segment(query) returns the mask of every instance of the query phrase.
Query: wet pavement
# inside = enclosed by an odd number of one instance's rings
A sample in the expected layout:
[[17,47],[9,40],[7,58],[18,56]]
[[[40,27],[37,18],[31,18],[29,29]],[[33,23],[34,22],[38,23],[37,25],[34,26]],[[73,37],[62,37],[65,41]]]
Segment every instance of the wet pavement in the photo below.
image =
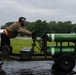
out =
[[[51,68],[54,62],[52,61],[27,61],[23,62],[13,61],[4,61],[4,64],[2,68],[3,69],[0,73],[0,75],[76,75],[72,73],[74,72],[73,71],[69,73],[66,73],[57,71],[57,72],[52,70]],[[76,68],[75,66],[74,70],[75,72]]]

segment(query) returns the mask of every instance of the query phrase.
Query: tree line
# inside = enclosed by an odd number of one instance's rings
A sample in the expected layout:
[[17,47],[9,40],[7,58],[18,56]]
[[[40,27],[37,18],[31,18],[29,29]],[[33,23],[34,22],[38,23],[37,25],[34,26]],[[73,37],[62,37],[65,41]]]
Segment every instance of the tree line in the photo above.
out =
[[[72,24],[72,22],[70,21],[64,21],[66,22],[58,21],[60,22],[52,21],[48,22],[46,21],[38,20],[34,22],[31,22],[27,21],[25,27],[29,30],[33,32],[37,32],[40,33],[40,32],[47,33],[76,33],[76,23]],[[4,29],[12,24],[14,22],[10,22],[6,23],[6,24],[1,26],[1,29]]]

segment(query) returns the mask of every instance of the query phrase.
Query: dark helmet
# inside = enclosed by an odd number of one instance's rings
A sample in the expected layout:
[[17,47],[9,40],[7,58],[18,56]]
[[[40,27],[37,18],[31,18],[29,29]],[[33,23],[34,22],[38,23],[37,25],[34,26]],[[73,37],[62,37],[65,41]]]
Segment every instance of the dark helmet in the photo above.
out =
[[26,21],[26,18],[22,17],[20,17],[19,19],[19,23],[21,21]]

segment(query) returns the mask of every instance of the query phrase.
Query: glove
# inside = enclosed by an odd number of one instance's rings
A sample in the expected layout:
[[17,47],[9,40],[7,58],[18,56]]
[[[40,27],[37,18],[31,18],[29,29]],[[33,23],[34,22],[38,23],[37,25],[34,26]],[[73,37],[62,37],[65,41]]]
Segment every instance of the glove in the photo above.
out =
[[36,37],[36,32],[32,32],[32,39],[35,39]]

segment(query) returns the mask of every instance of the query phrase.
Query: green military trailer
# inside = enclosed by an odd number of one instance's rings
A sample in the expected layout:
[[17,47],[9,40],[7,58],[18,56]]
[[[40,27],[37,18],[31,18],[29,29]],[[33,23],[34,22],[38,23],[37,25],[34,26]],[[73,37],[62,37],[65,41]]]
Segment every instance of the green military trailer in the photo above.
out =
[[[2,52],[0,53],[1,59],[1,60],[6,59],[16,60],[21,61],[40,61],[44,60],[49,61],[47,60],[52,61],[54,61],[54,63],[52,67],[52,69],[57,70],[67,71],[71,71],[75,66],[76,50],[76,34],[59,34],[43,33],[35,33],[33,36],[32,41],[33,39],[32,46],[31,48],[26,48],[20,51],[20,54],[12,54],[12,49],[13,48],[9,47],[8,46],[9,50],[7,53],[6,50],[1,50]],[[65,42],[67,42],[68,45],[67,46],[62,44]],[[41,52],[37,53],[36,52],[35,48],[36,50],[36,48]],[[53,46],[51,42],[54,42],[56,45]],[[49,41],[50,45],[49,47],[47,43],[48,43]],[[4,49],[4,47],[1,47],[1,49]],[[73,43],[73,45],[70,44]]]

